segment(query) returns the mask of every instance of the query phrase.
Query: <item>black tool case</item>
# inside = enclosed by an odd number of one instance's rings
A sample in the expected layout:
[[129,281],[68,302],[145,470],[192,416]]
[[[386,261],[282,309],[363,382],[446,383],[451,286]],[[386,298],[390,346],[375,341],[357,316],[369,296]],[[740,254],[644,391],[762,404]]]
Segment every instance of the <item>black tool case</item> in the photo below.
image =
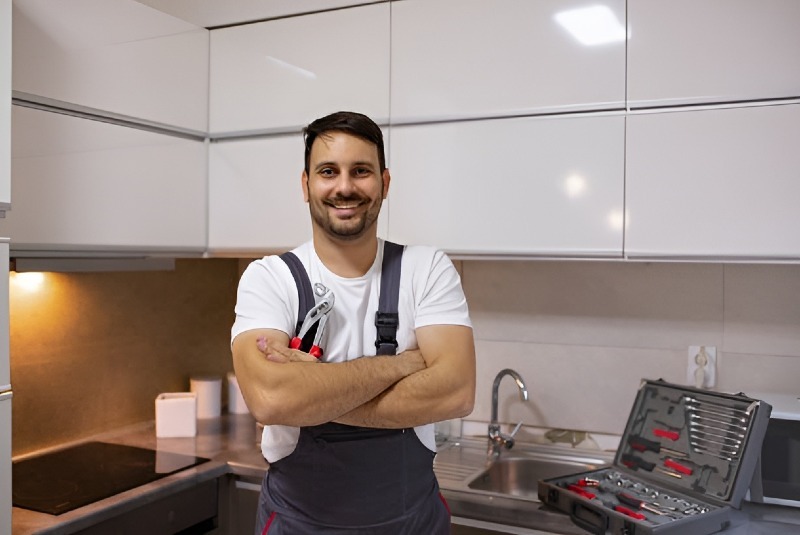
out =
[[759,457],[771,410],[770,404],[740,394],[732,395],[691,388],[662,381],[645,380],[640,387],[612,466],[587,472],[539,481],[538,492],[540,501],[570,515],[575,524],[593,533],[623,535],[707,535],[728,527],[731,507],[738,508],[749,487]]

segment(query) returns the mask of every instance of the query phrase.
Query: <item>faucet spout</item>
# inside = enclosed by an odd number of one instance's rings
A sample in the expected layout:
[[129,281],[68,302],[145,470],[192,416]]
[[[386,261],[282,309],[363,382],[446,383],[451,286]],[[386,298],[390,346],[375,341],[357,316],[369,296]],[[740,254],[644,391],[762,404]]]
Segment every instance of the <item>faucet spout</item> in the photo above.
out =
[[513,447],[514,441],[513,437],[520,428],[521,422],[510,435],[505,435],[500,432],[500,425],[498,419],[498,394],[501,381],[507,375],[512,377],[516,383],[520,391],[520,398],[524,401],[528,401],[529,397],[527,388],[523,379],[520,374],[511,369],[503,369],[497,375],[494,380],[492,390],[492,397],[491,420],[488,429],[489,448],[488,449],[489,463],[498,458],[502,449],[509,449]]

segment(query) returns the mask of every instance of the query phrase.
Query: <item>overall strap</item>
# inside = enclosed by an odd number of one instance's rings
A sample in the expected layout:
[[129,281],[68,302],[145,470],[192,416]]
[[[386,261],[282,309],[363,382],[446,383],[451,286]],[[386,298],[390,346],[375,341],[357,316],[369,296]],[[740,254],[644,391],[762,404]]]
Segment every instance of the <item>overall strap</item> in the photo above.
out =
[[377,355],[395,355],[398,345],[396,335],[399,324],[398,306],[402,256],[405,247],[385,240],[382,267],[381,284],[378,310],[376,314],[375,323],[377,332],[375,345]]
[[[306,270],[302,263],[296,255],[291,252],[287,252],[280,255],[280,257],[288,266],[295,281],[298,293],[298,315],[294,335],[299,333],[305,317],[308,312],[315,304],[314,292]],[[316,324],[304,338],[301,349],[310,348],[316,331]]]

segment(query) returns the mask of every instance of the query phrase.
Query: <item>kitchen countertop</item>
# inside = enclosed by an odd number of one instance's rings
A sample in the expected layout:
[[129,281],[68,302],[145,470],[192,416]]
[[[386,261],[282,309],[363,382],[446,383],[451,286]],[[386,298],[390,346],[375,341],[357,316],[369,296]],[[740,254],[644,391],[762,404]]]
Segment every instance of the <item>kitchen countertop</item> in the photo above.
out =
[[[12,508],[12,531],[14,535],[51,534],[69,534],[201,483],[229,474],[262,478],[268,466],[257,446],[255,421],[248,415],[225,415],[219,418],[198,421],[198,435],[192,438],[156,438],[153,422],[128,427],[87,439],[202,457],[211,461],[61,515],[55,516],[18,508]],[[486,519],[490,516],[507,524],[527,525],[532,529],[512,528],[509,533],[540,533],[544,531],[579,535],[587,533],[573,525],[568,516],[532,501],[467,492],[451,473],[439,475],[441,487],[455,517]],[[731,527],[724,531],[725,535],[787,535],[800,533],[800,509],[744,502],[741,510],[733,510]],[[446,445],[441,457],[447,452],[448,465],[452,470],[453,448],[460,448],[457,457],[462,464],[465,479],[481,469],[482,441],[465,440]],[[497,532],[504,531],[498,525]]]

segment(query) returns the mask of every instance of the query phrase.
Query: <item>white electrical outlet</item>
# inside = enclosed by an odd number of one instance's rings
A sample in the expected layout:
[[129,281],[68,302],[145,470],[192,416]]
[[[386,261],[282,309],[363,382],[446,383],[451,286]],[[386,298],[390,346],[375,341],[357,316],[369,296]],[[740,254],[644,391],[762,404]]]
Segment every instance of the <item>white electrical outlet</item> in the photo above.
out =
[[688,353],[687,378],[687,384],[700,388],[711,388],[715,386],[716,382],[716,360],[717,354],[715,346],[689,346]]

